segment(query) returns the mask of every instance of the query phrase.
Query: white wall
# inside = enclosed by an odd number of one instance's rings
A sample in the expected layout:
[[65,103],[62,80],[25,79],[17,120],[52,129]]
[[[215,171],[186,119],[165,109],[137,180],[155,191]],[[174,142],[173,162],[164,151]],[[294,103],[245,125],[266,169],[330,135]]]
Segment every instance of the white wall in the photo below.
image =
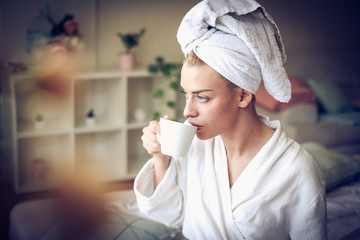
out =
[[[86,56],[84,64],[88,66],[98,66],[102,69],[114,69],[117,65],[117,53],[123,50],[122,44],[116,34],[119,32],[134,32],[138,31],[142,28],[146,28],[146,32],[139,46],[135,50],[140,65],[146,66],[154,60],[156,56],[164,56],[167,60],[181,62],[183,57],[182,53],[176,40],[176,32],[179,24],[184,15],[198,1],[192,0],[154,0],[150,1],[144,0],[84,0],[80,1],[64,0],[51,0],[47,1],[43,0],[11,0],[13,1],[2,2],[0,6],[0,35],[2,39],[0,58],[2,61],[29,62],[31,61],[26,52],[26,30],[37,26],[29,26],[32,19],[37,15],[38,9],[43,7],[46,1],[59,21],[65,13],[70,13],[75,15],[75,19],[79,22],[81,33],[85,36],[86,45],[84,51]],[[43,28],[50,27],[44,20],[42,24]]]
[[0,33],[1,41],[1,60],[6,62],[10,61],[21,62],[30,62],[27,52],[27,44],[26,39],[27,30],[31,28],[51,29],[51,25],[44,20],[42,21],[31,22],[37,16],[39,9],[44,7],[47,2],[50,6],[56,20],[59,22],[66,13],[75,14],[76,18],[80,23],[81,31],[85,34],[87,43],[86,50],[90,55],[87,59],[89,65],[93,59],[89,50],[94,47],[94,31],[93,27],[94,23],[94,13],[93,0],[72,1],[70,0],[33,0],[29,1],[23,0],[7,0],[2,2],[2,9]]
[[[117,32],[136,32],[145,26],[146,32],[141,41],[140,46],[135,49],[138,57],[139,64],[146,66],[153,61],[155,57],[160,55],[171,61],[182,61],[183,56],[176,40],[176,32],[181,20],[187,11],[199,1],[195,0],[84,0],[80,1],[64,0],[8,0],[0,2],[0,41],[2,49],[0,53],[0,59],[4,61],[28,61],[26,50],[26,31],[32,18],[37,14],[37,9],[42,7],[47,1],[59,20],[66,12],[74,14],[80,25],[81,32],[85,35],[86,43],[86,58],[84,64],[97,67],[115,69],[117,53],[123,49],[120,41],[116,35]],[[356,1],[322,0],[304,0],[300,1],[280,0],[258,0],[273,17],[280,28],[288,56],[287,68],[290,73],[299,74],[305,74],[304,66],[298,66],[309,63],[306,59],[312,59],[317,51],[321,56],[325,53],[334,52],[346,57],[348,53],[354,55],[350,64],[357,66],[358,62],[360,28],[357,25]],[[298,61],[299,54],[304,60]],[[327,65],[332,62],[319,63]]]
[[358,26],[357,1],[355,0],[342,1],[338,0],[303,0],[299,1],[291,0],[259,0],[273,17],[279,26],[286,46],[289,50],[296,49],[325,49],[327,50],[343,48],[358,48],[360,29]]
[[360,29],[358,17],[358,9],[356,0],[341,1],[337,0],[303,0],[299,1],[287,0],[259,0],[273,17],[280,29],[288,57],[285,66],[289,75],[293,75],[304,78],[311,77],[326,80],[334,80],[338,82],[346,92],[354,97],[358,97],[360,93]]
[[146,28],[146,32],[141,41],[139,46],[135,49],[137,56],[140,65],[146,65],[154,61],[154,58],[159,55],[163,56],[170,61],[182,61],[183,55],[177,42],[176,37],[176,32],[181,20],[185,14],[197,1],[193,0],[157,0],[147,1],[133,0],[129,1],[107,0],[101,0],[99,10],[100,21],[99,22],[99,61],[100,67],[115,66],[116,62],[117,53],[124,49],[119,39],[116,35],[117,32],[138,32],[142,27]]

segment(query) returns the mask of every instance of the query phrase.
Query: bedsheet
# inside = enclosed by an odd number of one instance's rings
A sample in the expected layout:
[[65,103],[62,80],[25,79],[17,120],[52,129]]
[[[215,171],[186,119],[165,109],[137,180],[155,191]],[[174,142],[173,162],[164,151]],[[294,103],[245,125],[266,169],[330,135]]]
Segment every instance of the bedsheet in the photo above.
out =
[[[328,233],[328,240],[349,240],[360,239],[360,177],[359,177],[350,183],[340,186],[327,193],[327,205],[328,219],[327,223]],[[112,193],[111,200],[109,206],[112,210],[118,210],[133,215],[141,217],[146,217],[140,213],[136,203],[135,196],[132,190],[126,190],[128,191],[123,191]]]
[[[356,237],[352,233],[360,231],[360,177],[358,179],[346,185],[341,186],[335,189],[327,194],[327,202],[328,224],[327,226],[328,230],[328,240],[347,239],[356,239]],[[351,235],[351,238],[347,237]],[[359,235],[357,239],[359,239],[360,239]]]
[[[355,181],[338,187],[327,193],[328,226],[328,240],[351,240],[360,239],[360,178],[357,178]],[[140,213],[136,203],[135,195],[132,190],[127,190],[123,191],[119,191],[108,194],[108,201],[109,199],[108,209],[115,212],[127,214],[128,217],[135,217],[146,219],[144,215]],[[46,239],[54,239],[51,234],[54,234],[54,231],[46,231],[42,229],[27,228],[23,225],[28,222],[26,218],[22,217],[12,219],[11,223],[12,227],[11,227],[13,234],[10,234],[10,239],[22,240],[23,239],[28,239],[29,235],[29,232],[45,232]],[[42,212],[49,212],[44,204],[44,201],[50,203],[54,201],[53,199],[47,200],[39,200],[20,205],[18,208],[24,207],[28,210],[37,212],[36,215],[38,215]],[[142,220],[145,224],[145,226],[150,226],[146,221]],[[175,230],[176,235],[174,239],[180,239]],[[34,220],[34,216],[26,216],[33,220]],[[134,223],[133,219],[129,219],[132,225]]]
[[320,117],[320,121],[325,121],[330,122],[336,124],[340,127],[350,127],[359,126],[360,124],[360,111],[351,111],[347,112],[334,114],[320,114],[319,119]]

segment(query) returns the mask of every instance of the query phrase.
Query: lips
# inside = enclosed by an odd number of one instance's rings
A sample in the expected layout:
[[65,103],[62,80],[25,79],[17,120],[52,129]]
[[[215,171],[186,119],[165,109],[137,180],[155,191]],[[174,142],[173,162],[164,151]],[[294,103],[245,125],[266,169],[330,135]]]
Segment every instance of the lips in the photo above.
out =
[[189,121],[189,123],[193,126],[197,127],[197,130],[200,130],[203,126],[197,124]]

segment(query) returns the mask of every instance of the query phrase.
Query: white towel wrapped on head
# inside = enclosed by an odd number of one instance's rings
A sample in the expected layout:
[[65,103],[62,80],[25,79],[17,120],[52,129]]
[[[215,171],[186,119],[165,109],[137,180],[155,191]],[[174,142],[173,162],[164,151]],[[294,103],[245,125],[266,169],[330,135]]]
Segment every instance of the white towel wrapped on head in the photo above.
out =
[[187,13],[182,21],[178,30],[177,37],[185,56],[192,51],[202,60],[231,82],[248,91],[255,94],[259,87],[261,80],[263,80],[266,90],[277,100],[283,102],[288,102],[291,97],[291,86],[283,65],[286,57],[279,30],[271,16],[265,10],[260,4],[253,0],[205,0],[196,5]]

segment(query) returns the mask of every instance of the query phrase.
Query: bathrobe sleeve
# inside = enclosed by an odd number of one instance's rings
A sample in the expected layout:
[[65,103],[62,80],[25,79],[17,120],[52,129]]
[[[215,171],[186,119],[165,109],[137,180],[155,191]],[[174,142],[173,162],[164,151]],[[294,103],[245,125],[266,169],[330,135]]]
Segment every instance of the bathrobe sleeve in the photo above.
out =
[[151,219],[172,227],[181,227],[183,220],[183,192],[178,183],[178,178],[180,174],[176,172],[180,167],[173,158],[171,159],[169,167],[164,178],[157,187],[154,192],[154,176],[153,159],[150,159],[140,171],[135,179],[134,186],[134,191],[136,195],[138,206],[141,212]]
[[[290,202],[297,202],[297,205],[292,206],[293,212],[290,213],[290,225],[289,234],[292,239],[327,239],[327,223],[326,200],[326,180],[325,176],[316,162],[310,155],[310,154],[303,149],[301,155],[303,156],[304,162],[308,162],[301,167],[301,169],[296,172],[301,175],[297,177],[296,185],[294,184],[297,191],[297,201],[295,197],[291,198],[289,197]],[[310,164],[310,161],[305,161],[305,159],[312,159],[313,164]],[[300,165],[294,168],[300,169]]]
[[324,194],[319,194],[316,199],[308,204],[308,206],[304,207],[292,221],[289,234],[292,239],[310,239],[308,240],[317,239],[327,239],[326,216],[326,207],[325,209],[326,204]]

